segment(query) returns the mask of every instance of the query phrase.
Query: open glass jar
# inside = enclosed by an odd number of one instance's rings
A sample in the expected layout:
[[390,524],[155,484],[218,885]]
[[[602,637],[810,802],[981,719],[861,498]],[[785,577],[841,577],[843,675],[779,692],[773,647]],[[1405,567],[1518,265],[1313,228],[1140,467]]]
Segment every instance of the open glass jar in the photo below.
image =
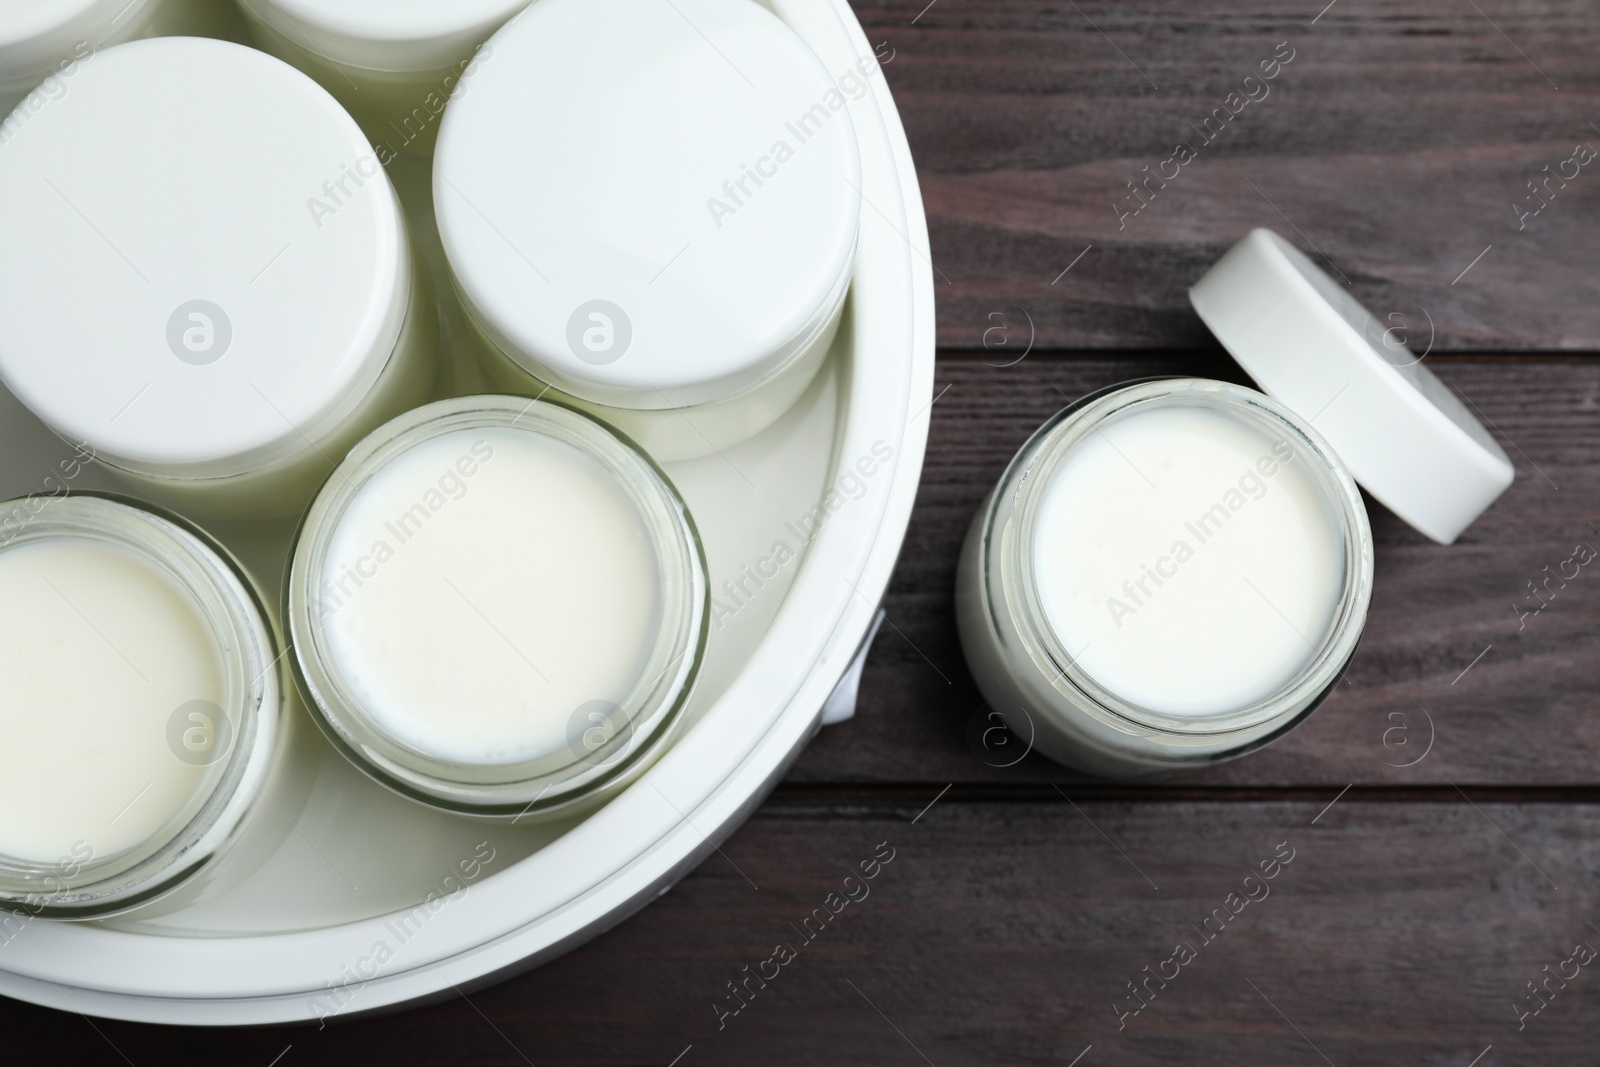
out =
[[32,918],[94,919],[143,907],[145,914],[205,889],[226,850],[232,878],[249,872],[238,860],[241,842],[275,834],[292,801],[283,793],[290,731],[285,704],[288,671],[274,627],[250,579],[226,551],[183,520],[110,497],[74,495],[0,505],[0,598],[11,608],[0,621],[0,662],[5,666],[8,694],[0,709],[6,742],[0,749],[0,907],[15,913],[0,920],[11,925]]
[[1234,245],[1190,291],[1195,310],[1265,393],[1216,381],[1180,377],[1128,383],[1092,394],[1054,416],[1023,446],[974,519],[962,553],[956,596],[958,622],[969,665],[986,699],[1017,735],[1059,762],[1098,774],[1120,776],[1203,765],[1248,753],[1290,729],[1328,695],[1355,651],[1372,591],[1373,545],[1359,484],[1427,537],[1448,545],[1512,483],[1513,468],[1502,450],[1458,399],[1364,307],[1281,237],[1259,228]]
[[1359,490],[1334,454],[1309,424],[1261,393],[1212,380],[1175,378],[1134,383],[1092,394],[1053,417],[1024,445],[975,519],[960,562],[956,604],[963,645],[979,687],[1013,732],[1059,762],[1099,774],[1124,775],[1209,763],[1243,754],[1273,739],[1314,709],[1341,675],[1359,640],[1372,588],[1372,540]]
[[[0,378],[52,431],[87,448],[140,492],[191,515],[234,520],[298,514],[342,452],[376,425],[423,400],[434,377],[437,340],[433,297],[416,272],[397,196],[358,127],[327,92],[293,68],[250,47],[202,38],[156,38],[107,48],[73,78],[72,91],[31,118],[0,156]],[[116,160],[116,181],[102,181],[106,158]]]
[[333,474],[304,517],[287,578],[286,612],[300,687],[325,734],[362,772],[403,795],[441,809],[485,817],[540,818],[598,802],[642,773],[680,728],[705,647],[709,602],[704,553],[688,510],[662,471],[629,442],[586,414],[552,403],[502,396],[475,396],[437,402],[393,420],[358,445]]

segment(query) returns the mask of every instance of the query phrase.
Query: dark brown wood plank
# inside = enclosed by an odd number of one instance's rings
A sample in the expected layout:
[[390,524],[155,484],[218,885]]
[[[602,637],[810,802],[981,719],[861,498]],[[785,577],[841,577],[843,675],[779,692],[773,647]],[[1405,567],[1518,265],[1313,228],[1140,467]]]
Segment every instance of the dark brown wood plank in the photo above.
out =
[[[1600,685],[1595,644],[1600,634],[1600,578],[1584,570],[1537,615],[1520,620],[1512,605],[1537,606],[1526,584],[1571,555],[1579,541],[1600,547],[1600,364],[1586,360],[1492,360],[1460,357],[1429,361],[1443,380],[1481,410],[1518,468],[1514,486],[1453,546],[1429,542],[1372,500],[1367,501],[1377,543],[1375,589],[1364,639],[1342,687],[1300,728],[1261,753],[1178,780],[1205,785],[1285,785],[1371,783],[1585,784],[1600,781]],[[947,354],[938,367],[937,389],[950,388],[934,406],[930,444],[917,507],[886,606],[894,626],[884,627],[868,661],[857,719],[822,733],[792,772],[796,781],[1043,781],[1067,773],[1036,755],[1013,767],[1009,753],[971,750],[968,723],[983,721],[983,705],[965,670],[953,619],[952,593],[957,555],[971,517],[1016,449],[1066,398],[1147,373],[1182,373],[1243,379],[1220,349],[1192,356],[1108,359],[1058,358],[1036,353],[1013,367],[992,366],[978,355]]]
[[[1414,803],[1372,803],[1352,793],[1323,813],[1328,798],[1236,803],[1065,800],[1050,794],[1000,803],[950,794],[914,821],[934,790],[823,799],[779,794],[709,862],[632,921],[547,967],[494,988],[392,1018],[252,1033],[181,1032],[83,1019],[12,1003],[0,1003],[7,1062],[202,1063],[266,1064],[291,1044],[280,1067],[346,1063],[634,1065],[728,1065],[1041,1064],[1104,1067],[1123,1064],[1466,1065],[1493,1044],[1480,1066],[1593,1064],[1600,962],[1583,967],[1520,1032],[1512,1005],[1581,943],[1600,948],[1587,887],[1600,860],[1600,807],[1431,798]],[[795,928],[845,886],[846,872],[889,848],[894,857],[808,940]],[[1179,943],[1196,954],[1137,1015],[1118,1021],[1129,983],[1170,958]],[[731,1009],[728,987],[783,945],[795,956],[719,1029],[718,1005]],[[1245,881],[1261,862],[1293,852],[1271,881]],[[1210,943],[1197,929],[1216,908],[1228,918]],[[1260,897],[1232,915],[1228,893]]]
[[[1600,307],[1592,297],[1592,239],[1600,197],[1595,165],[1566,167],[1575,179],[1551,182],[1548,207],[1522,221],[1513,206],[1539,207],[1527,183],[1559,168],[1581,142],[1599,148],[1600,11],[1582,0],[1496,0],[1476,5],[1444,0],[1397,5],[1375,0],[1341,0],[1311,24],[1326,0],[1236,5],[1176,0],[1067,4],[1017,0],[853,0],[870,40],[878,47],[919,168],[937,267],[941,344],[977,347],[999,315],[1030,316],[1038,345],[1083,348],[1182,346],[1204,343],[1204,331],[1188,307],[1185,291],[1230,244],[1254,225],[1272,226],[1351,283],[1353,293],[1380,316],[1406,315],[1419,349],[1431,332],[1435,350],[1600,348]],[[1202,123],[1285,40],[1294,58],[1226,123]],[[1148,185],[1149,206],[1126,219],[1130,181],[1144,182],[1147,167],[1177,177]],[[1193,162],[1162,166],[1181,141],[1196,150]],[[1068,274],[1054,280],[1091,243],[1094,247]]]

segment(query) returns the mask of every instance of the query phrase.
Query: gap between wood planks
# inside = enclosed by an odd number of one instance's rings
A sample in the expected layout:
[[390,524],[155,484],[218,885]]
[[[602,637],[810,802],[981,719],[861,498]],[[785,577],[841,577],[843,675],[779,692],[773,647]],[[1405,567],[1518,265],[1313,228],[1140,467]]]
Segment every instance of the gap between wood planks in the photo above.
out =
[[[1224,348],[1217,344],[1182,348],[1165,347],[1095,348],[1035,348],[1025,357],[1031,361],[1108,361],[1213,359],[1232,361]],[[1422,361],[1426,364],[1442,362],[1453,363],[1541,363],[1586,364],[1600,359],[1600,350],[1457,351],[1436,349]],[[938,360],[969,362],[999,361],[1006,357],[1003,351],[986,349],[980,346],[952,346],[941,344],[936,349]],[[997,372],[1007,368],[996,365]]]
[[[1315,786],[1215,786],[1112,783],[1072,781],[952,784],[939,804],[1006,804],[1061,803],[1058,786],[1076,801],[1134,801],[1144,803],[1203,803],[1232,804],[1282,802],[1324,805],[1345,786],[1334,784]],[[887,814],[892,809],[919,810],[942,786],[929,782],[818,783],[820,782],[780,783],[755,816],[784,814],[787,809],[825,807]],[[1468,783],[1462,786],[1474,802],[1492,804],[1600,804],[1600,785],[1542,786],[1514,785],[1480,785]],[[1339,803],[1464,803],[1456,786],[1446,782],[1410,785],[1351,785]]]

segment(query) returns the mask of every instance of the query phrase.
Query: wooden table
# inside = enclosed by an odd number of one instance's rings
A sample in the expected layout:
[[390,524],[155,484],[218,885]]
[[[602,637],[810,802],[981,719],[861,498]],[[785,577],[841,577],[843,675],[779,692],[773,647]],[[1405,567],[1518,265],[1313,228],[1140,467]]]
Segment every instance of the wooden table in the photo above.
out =
[[[540,971],[418,1011],[316,1029],[194,1033],[80,1019],[13,1003],[0,1004],[0,1061],[36,1063],[425,1064],[1081,1064],[1594,1064],[1600,972],[1578,961],[1599,947],[1600,781],[1600,573],[1585,568],[1534,615],[1530,586],[1585,544],[1600,545],[1600,302],[1594,295],[1600,168],[1588,166],[1535,201],[1530,186],[1600,138],[1600,13],[1582,0],[1345,0],[1259,5],[1031,0],[857,0],[910,134],[930,218],[942,348],[924,483],[854,722],[824,731],[769,802],[709,862],[637,917]],[[1455,546],[1437,547],[1370,503],[1378,551],[1370,625],[1345,683],[1305,725],[1267,751],[1210,771],[1140,786],[1093,781],[983,739],[983,708],[964,668],[950,612],[956,549],[972,512],[1019,443],[1067,397],[1144,373],[1175,372],[1241,377],[1188,308],[1184,289],[1253,225],[1272,226],[1326,265],[1481,413],[1517,465],[1517,483]],[[1269,86],[1202,145],[1203,122],[1262,60],[1293,53]],[[1292,855],[1270,887],[1208,940],[1201,923],[1272,855]],[[795,955],[735,1016],[730,990],[783,942]],[[1145,203],[1127,197],[1184,140],[1197,156]],[[827,912],[847,872],[886,854],[866,897]],[[1195,955],[1169,982],[1128,986],[1163,971],[1181,942]],[[831,919],[808,941],[799,929],[816,908]]]

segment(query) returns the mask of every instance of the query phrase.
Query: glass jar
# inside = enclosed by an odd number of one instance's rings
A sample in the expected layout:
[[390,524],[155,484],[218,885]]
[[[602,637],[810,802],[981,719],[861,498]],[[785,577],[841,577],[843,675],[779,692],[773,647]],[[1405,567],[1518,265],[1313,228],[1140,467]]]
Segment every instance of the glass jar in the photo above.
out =
[[480,64],[491,58],[493,50],[480,47],[505,22],[528,5],[527,0],[239,0],[257,45],[307,73],[344,104],[366,131],[380,157],[405,152],[430,152],[436,140],[440,118],[451,96],[466,91]]
[[1020,450],[972,523],[960,560],[956,600],[961,641],[979,689],[1016,735],[1058,762],[1099,775],[1124,776],[1210,764],[1242,755],[1272,741],[1307,716],[1338,682],[1359,641],[1372,589],[1373,544],[1361,494],[1340,461],[1308,421],[1263,394],[1238,386],[1191,377],[1140,381],[1096,392],[1054,415]]
[[384,425],[351,451],[306,512],[291,561],[285,607],[301,692],[327,737],[367,775],[403,795],[444,810],[487,817],[540,818],[598,802],[634,779],[659,756],[678,728],[701,665],[710,603],[704,553],[688,510],[665,475],[637,448],[591,417],[561,405],[512,397],[472,396],[432,403]]
[[11,609],[0,623],[0,663],[4,663],[10,693],[0,710],[6,738],[0,763],[0,906],[18,914],[5,921],[13,925],[33,917],[87,920],[142,908],[142,915],[170,907],[214,881],[220,857],[229,852],[231,878],[249,873],[237,860],[244,842],[282,837],[282,809],[295,810],[284,783],[293,777],[282,756],[291,738],[285,703],[288,670],[273,624],[250,578],[230,555],[203,532],[178,518],[111,497],[84,494],[0,504],[0,590]]
[[[210,0],[29,0],[0,6],[0,121],[0,144],[50,102],[66,94],[80,68],[92,61],[97,50],[128,41],[153,36],[214,35],[226,31],[231,15],[227,5]],[[19,104],[23,105],[13,116],[6,118]]]
[[762,5],[738,0],[687,0],[675,5],[637,5],[624,0],[541,0],[490,39],[495,55],[446,114],[434,163],[434,201],[450,271],[490,382],[505,392],[554,398],[594,413],[661,460],[692,458],[735,445],[770,425],[798,399],[828,356],[850,289],[860,217],[861,164],[849,107],[867,94],[872,55],[834,75],[790,28]]
[[[265,518],[298,513],[344,450],[375,426],[424,399],[435,374],[437,333],[432,295],[415,269],[398,198],[358,127],[330,96],[302,73],[252,48],[202,38],[158,38],[107,48],[73,78],[72,92],[31,118],[0,155],[0,377],[48,427],[73,444],[85,445],[141,494],[202,517]],[[104,181],[104,159],[116,159],[116,181]]]

